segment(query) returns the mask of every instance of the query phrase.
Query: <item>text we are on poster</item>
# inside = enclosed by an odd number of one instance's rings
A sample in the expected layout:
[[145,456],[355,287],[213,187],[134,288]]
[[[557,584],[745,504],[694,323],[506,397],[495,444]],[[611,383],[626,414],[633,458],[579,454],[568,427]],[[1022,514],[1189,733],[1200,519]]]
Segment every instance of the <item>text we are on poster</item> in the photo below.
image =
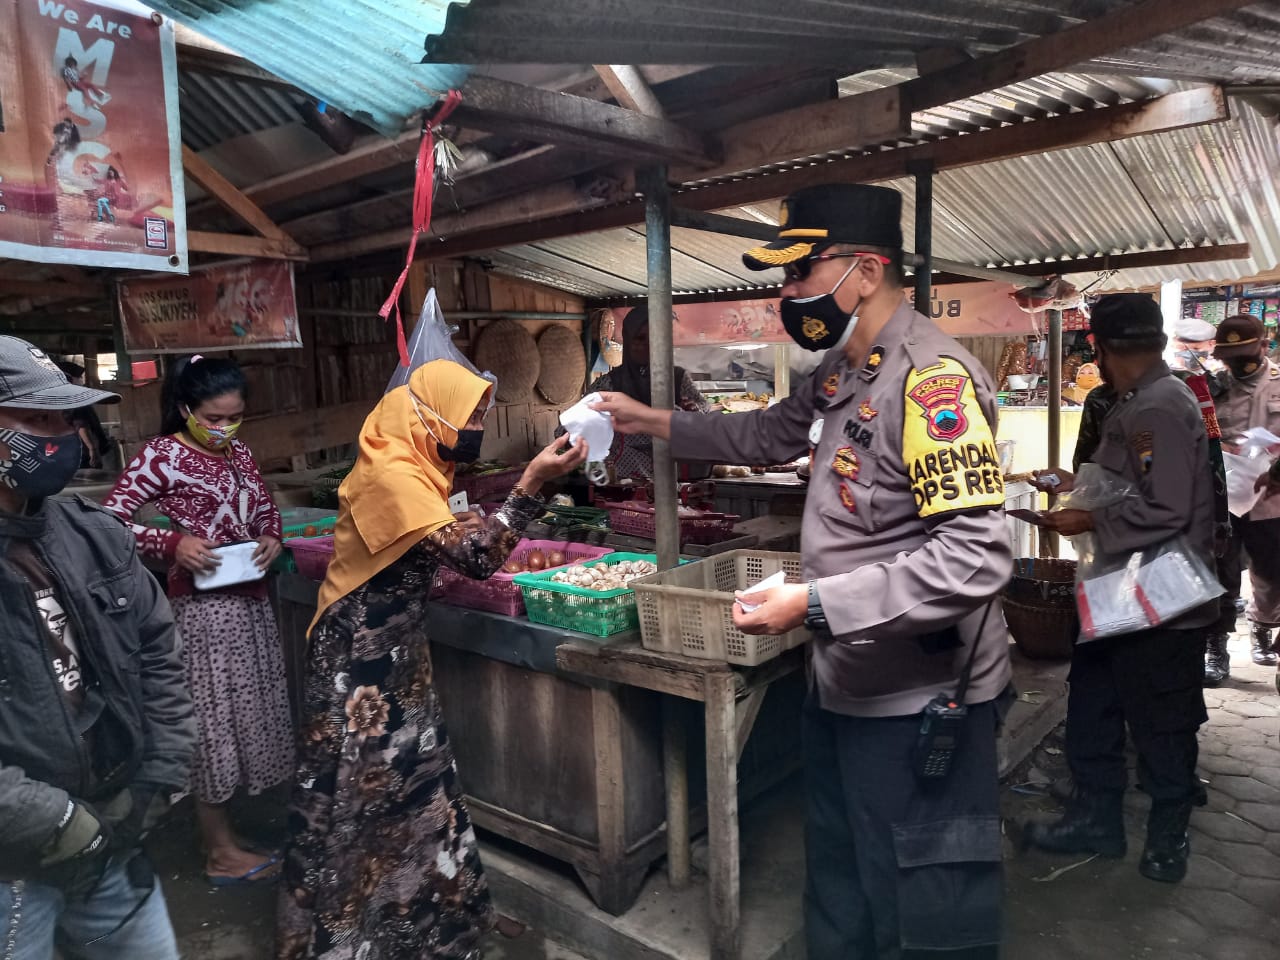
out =
[[6,0],[0,4],[0,257],[55,263],[185,273],[187,269],[186,221],[177,96],[177,72],[173,26],[131,0]]

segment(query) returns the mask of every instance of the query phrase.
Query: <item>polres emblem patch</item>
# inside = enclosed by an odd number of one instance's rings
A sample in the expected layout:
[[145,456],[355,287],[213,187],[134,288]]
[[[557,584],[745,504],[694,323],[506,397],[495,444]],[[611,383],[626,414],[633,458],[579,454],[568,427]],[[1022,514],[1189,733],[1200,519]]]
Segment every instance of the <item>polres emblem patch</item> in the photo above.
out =
[[910,390],[907,395],[921,410],[926,423],[927,434],[932,439],[943,442],[951,442],[963,435],[968,427],[968,420],[961,397],[969,378],[960,374],[942,373],[925,379]]
[[806,316],[803,320],[801,328],[803,335],[810,340],[816,343],[826,338],[829,334],[828,328],[824,321],[818,318]]

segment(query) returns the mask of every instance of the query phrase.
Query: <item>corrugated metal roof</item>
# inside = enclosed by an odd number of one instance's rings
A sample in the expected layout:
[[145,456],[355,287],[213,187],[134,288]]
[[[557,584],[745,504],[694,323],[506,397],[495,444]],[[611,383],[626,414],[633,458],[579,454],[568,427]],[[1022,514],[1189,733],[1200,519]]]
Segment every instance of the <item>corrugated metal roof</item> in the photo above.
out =
[[[427,59],[432,62],[475,63],[498,62],[579,63],[588,48],[594,62],[649,64],[677,63],[754,64],[830,63],[854,70],[914,64],[914,53],[925,48],[962,46],[978,55],[1050,33],[1130,4],[1124,0],[1061,0],[1052,4],[1025,0],[913,0],[909,4],[870,0],[792,0],[784,5],[767,0],[682,0],[678,3],[619,3],[614,0],[473,0],[453,4],[443,25],[425,30]],[[1128,75],[1226,79],[1271,78],[1280,48],[1280,10],[1275,3],[1261,3],[1226,16],[1217,17],[1134,50],[1118,52],[1097,64]]]
[[[1250,242],[1249,262],[1215,262],[1121,272],[1099,284],[1094,290],[1150,286],[1169,279],[1227,282],[1280,268],[1280,123],[1280,101],[1232,100],[1232,121],[945,171],[935,177],[934,255],[941,258],[984,266],[1036,263],[1068,257],[1131,253],[1216,243]],[[1071,109],[1085,96],[1095,104],[1114,103],[1182,88],[1185,84],[1071,74],[1048,76],[914,116],[915,136],[928,138],[957,116],[963,125],[993,126],[998,115],[1025,116]],[[587,279],[581,292],[609,287],[612,296],[642,293],[645,281],[642,230],[629,228],[511,248],[509,255],[536,257],[540,269]],[[677,292],[701,292],[735,287],[730,275],[746,286],[778,283],[781,271],[754,274],[741,268],[740,254],[748,243],[733,237],[677,229],[673,231],[673,285]],[[847,94],[907,78],[904,71],[883,71],[841,83]],[[908,178],[887,182],[904,195],[904,236],[914,236],[914,186]],[[774,201],[722,212],[771,222],[778,205]]]
[[343,0],[339,3],[318,4],[313,0],[272,0],[263,3],[240,0],[147,0],[149,5],[322,101],[331,104],[361,122],[390,136],[400,132],[409,118],[464,81],[468,71],[466,67],[421,64],[422,34],[443,25],[449,0]]
[[179,81],[182,139],[185,144],[198,151],[241,135],[253,133],[299,120],[298,106],[304,101],[295,94],[241,79],[194,71],[180,71]]

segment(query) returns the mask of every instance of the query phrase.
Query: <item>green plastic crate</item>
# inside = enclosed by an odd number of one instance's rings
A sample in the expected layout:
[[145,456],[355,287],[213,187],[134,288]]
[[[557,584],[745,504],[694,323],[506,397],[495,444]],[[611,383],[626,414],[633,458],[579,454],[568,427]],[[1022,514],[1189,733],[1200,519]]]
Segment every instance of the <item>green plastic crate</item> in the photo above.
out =
[[[513,581],[521,587],[528,618],[534,622],[563,628],[599,637],[606,637],[638,628],[639,623],[634,594],[629,587],[606,591],[595,591],[553,581],[551,577],[560,570],[517,574]],[[645,560],[656,563],[656,555],[618,552],[605,555],[587,565],[598,563],[611,564],[629,560]]]
[[[333,535],[338,513],[334,510],[314,507],[294,507],[281,510],[283,533],[282,539],[287,541],[295,538]],[[312,528],[311,532],[307,533],[308,528]]]

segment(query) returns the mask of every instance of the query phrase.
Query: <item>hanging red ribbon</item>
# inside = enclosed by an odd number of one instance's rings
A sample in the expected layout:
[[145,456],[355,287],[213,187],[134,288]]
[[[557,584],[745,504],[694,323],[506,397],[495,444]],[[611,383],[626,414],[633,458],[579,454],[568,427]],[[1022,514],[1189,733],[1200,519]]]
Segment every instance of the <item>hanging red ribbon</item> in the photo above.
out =
[[450,89],[429,122],[425,122],[417,159],[413,203],[413,227],[404,268],[378,315],[386,320],[394,310],[400,365],[407,367],[410,361],[399,303],[400,296],[415,255],[418,236],[429,229],[431,220],[435,165],[434,152],[434,131],[462,101],[460,91]]

